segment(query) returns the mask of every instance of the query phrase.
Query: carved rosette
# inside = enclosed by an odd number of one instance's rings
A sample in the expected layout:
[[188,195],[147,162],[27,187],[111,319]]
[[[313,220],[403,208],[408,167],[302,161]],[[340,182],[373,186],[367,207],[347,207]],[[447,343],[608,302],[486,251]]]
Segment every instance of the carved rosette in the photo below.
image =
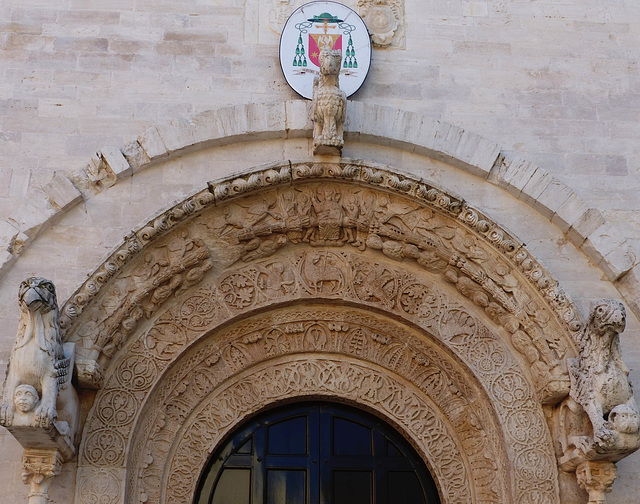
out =
[[405,47],[405,31],[404,0],[358,0],[358,7],[359,13],[365,22],[370,33],[372,42],[376,47],[383,48],[388,48],[401,49]]

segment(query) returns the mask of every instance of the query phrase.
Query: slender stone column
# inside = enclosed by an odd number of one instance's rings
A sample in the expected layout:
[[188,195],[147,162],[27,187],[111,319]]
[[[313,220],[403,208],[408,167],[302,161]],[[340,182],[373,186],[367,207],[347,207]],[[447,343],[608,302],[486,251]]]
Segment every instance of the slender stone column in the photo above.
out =
[[25,484],[30,484],[30,492],[28,496],[29,504],[47,504],[49,501],[48,488],[52,478],[59,474],[63,463],[63,457],[59,450],[52,448],[25,448],[22,459],[23,469],[22,477]]
[[579,465],[576,470],[576,475],[579,486],[589,493],[589,499],[588,504],[606,504],[605,494],[610,492],[614,481],[616,477],[616,467],[613,462],[605,461],[588,461]]

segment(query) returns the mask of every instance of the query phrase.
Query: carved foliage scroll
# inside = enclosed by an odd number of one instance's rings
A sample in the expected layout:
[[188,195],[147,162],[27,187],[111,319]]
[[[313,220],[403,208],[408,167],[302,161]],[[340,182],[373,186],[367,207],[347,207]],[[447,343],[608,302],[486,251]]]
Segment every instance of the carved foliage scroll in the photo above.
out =
[[[568,377],[562,361],[574,353],[573,343],[566,333],[580,330],[580,324],[570,302],[519,242],[462,202],[426,185],[382,170],[346,163],[340,164],[300,165],[271,169],[228,183],[218,184],[180,205],[132,235],[125,250],[115,255],[63,309],[62,326],[70,330],[66,339],[79,343],[78,373],[83,386],[100,388],[103,370],[115,352],[143,322],[154,317],[158,307],[202,281],[212,267],[218,274],[238,261],[250,263],[275,254],[282,248],[328,246],[371,251],[404,263],[412,263],[454,285],[457,290],[508,331],[512,345],[524,356],[534,375],[542,402],[557,403],[568,392]],[[283,266],[274,261],[268,275],[261,274],[258,282],[269,281],[269,286],[256,288],[241,275],[227,278],[219,287],[224,292],[225,305],[235,307],[254,303],[253,296],[261,296],[265,289],[284,298],[293,297],[291,271],[276,271]],[[340,278],[328,279],[321,276],[332,275],[331,265],[312,262],[321,258],[309,256],[304,268],[315,292],[340,291]],[[360,296],[386,302],[393,284],[386,282],[385,272],[368,270],[359,280]],[[295,182],[295,186],[237,198],[257,189],[285,184]],[[344,183],[311,183],[319,179],[358,181],[358,185]],[[378,288],[370,275],[381,275],[382,287]],[[411,303],[414,292],[405,292],[402,302]],[[372,186],[383,188],[385,192],[373,190]]]
[[[399,340],[392,336],[400,332],[397,326],[378,322],[375,328],[362,327],[362,316],[356,317],[357,326],[347,318],[344,310],[324,313],[309,312],[300,320],[281,322],[272,314],[263,322],[250,320],[212,342],[204,349],[194,350],[182,377],[172,375],[158,384],[149,408],[159,414],[141,413],[139,405],[131,415],[150,420],[136,429],[148,444],[127,450],[132,433],[128,415],[122,415],[119,426],[110,428],[102,419],[106,414],[92,416],[87,432],[91,432],[82,450],[83,461],[90,464],[122,466],[125,452],[132,453],[130,463],[137,467],[144,467],[143,493],[152,492],[164,467],[159,461],[179,428],[206,394],[227,378],[267,358],[310,351],[349,355],[372,361],[410,380],[432,397],[452,420],[471,422],[471,426],[460,426],[458,432],[473,433],[475,428],[486,428],[480,419],[491,415],[468,416],[483,400],[474,398],[474,407],[467,402],[478,395],[451,368],[434,372],[433,364],[444,360],[427,347],[415,348],[407,347],[406,340],[417,341],[421,338],[406,336]],[[504,427],[507,442],[514,450],[519,502],[535,502],[532,492],[553,503],[556,469],[544,420],[527,381],[499,339],[488,332],[479,321],[441,292],[406,276],[396,280],[396,300],[403,293],[414,301],[404,303],[408,311],[416,313],[415,322],[441,337],[467,364],[482,379]],[[122,359],[97,400],[96,411],[111,411],[110,406],[122,390],[131,388],[134,396],[146,396],[157,378],[172,360],[169,356],[185,351],[180,347],[157,342],[163,338],[156,328],[167,326],[181,336],[172,340],[187,344],[220,321],[211,321],[190,330],[193,319],[182,314],[193,312],[190,307],[207,293],[214,296],[208,301],[216,306],[216,313],[223,312],[224,296],[220,290],[210,286],[200,290],[160,318],[157,324],[132,345],[126,358]],[[487,475],[496,473],[497,458],[470,434],[468,447],[463,440],[464,452],[473,459],[472,468],[485,476],[474,474],[473,481],[484,481],[487,502],[503,502],[504,490]],[[311,289],[315,282],[308,279],[302,282],[297,274],[292,274],[298,293]],[[246,276],[245,284],[259,290],[262,284],[250,283],[252,276],[245,268],[229,274]],[[255,265],[254,276],[272,262],[268,259]],[[398,274],[387,265],[379,265],[383,272]],[[446,392],[445,396],[457,389],[454,395],[445,400],[439,394]],[[192,366],[201,362],[201,370],[197,372]]]

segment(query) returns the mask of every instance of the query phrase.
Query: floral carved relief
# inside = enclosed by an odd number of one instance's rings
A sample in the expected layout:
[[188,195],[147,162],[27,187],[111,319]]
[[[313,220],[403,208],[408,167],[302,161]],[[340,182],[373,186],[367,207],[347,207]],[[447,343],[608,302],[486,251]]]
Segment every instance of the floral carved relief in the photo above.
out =
[[[78,465],[118,472],[129,468],[126,485],[125,502],[158,502],[187,495],[195,483],[183,474],[183,465],[196,475],[215,446],[243,418],[272,402],[307,396],[333,397],[368,407],[401,428],[426,456],[448,460],[439,474],[446,502],[479,502],[558,503],[557,465],[541,404],[554,405],[568,394],[569,380],[564,359],[576,355],[572,338],[581,325],[569,300],[517,240],[461,201],[421,182],[370,166],[346,162],[335,164],[277,166],[232,181],[215,184],[132,234],[124,245],[72,298],[63,311],[65,338],[79,347],[78,377],[83,385],[100,389],[85,425]],[[79,472],[78,500],[93,487],[91,471]],[[261,372],[261,381],[242,381],[241,376]],[[180,459],[192,448],[192,466]],[[282,366],[276,376],[267,361]],[[428,432],[437,432],[442,441],[428,439]],[[352,366],[339,364],[349,358]]]
[[[179,369],[160,381],[146,407],[155,413],[139,413],[144,422],[136,428],[141,445],[129,450],[131,464],[144,468],[137,492],[150,496],[158,489],[157,480],[164,471],[162,462],[182,425],[188,420],[195,407],[230,377],[267,359],[310,352],[325,352],[334,355],[346,355],[372,362],[407,378],[441,408],[460,434],[465,456],[470,458],[474,481],[487,483],[483,491],[487,502],[506,502],[504,483],[495,481],[496,468],[507,462],[495,450],[498,427],[493,427],[493,435],[483,419],[492,417],[489,413],[475,415],[471,413],[484,403],[480,393],[470,385],[459,368],[426,344],[407,346],[407,340],[420,341],[416,336],[393,337],[400,332],[396,323],[377,321],[374,328],[363,323],[371,316],[355,313],[348,315],[338,309],[308,310],[290,308],[260,320],[250,319],[229,329],[205,345],[190,351]],[[528,382],[496,338],[487,333],[476,334],[483,326],[477,321],[461,320],[462,308],[452,309],[444,317],[442,311],[453,304],[441,293],[432,289],[428,297],[431,309],[421,311],[425,325],[438,323],[446,338],[462,346],[477,338],[480,343],[466,355],[475,372],[487,380],[491,402],[499,404],[499,416],[509,428],[507,441],[516,451],[517,477],[528,490],[534,485],[539,496],[547,496],[547,502],[553,502],[554,479],[539,479],[528,474],[532,457],[551,474],[555,474],[555,463],[543,417]],[[96,410],[111,402],[110,386],[131,385],[132,356],[142,363],[155,362],[158,369],[166,368],[168,363],[157,348],[134,344],[130,351],[142,353],[125,358],[98,398]],[[90,465],[122,464],[123,460],[105,452],[103,446],[110,446],[122,436],[131,440],[132,427],[123,421],[114,438],[105,439],[106,431],[93,425],[97,437],[88,438],[81,454]],[[377,394],[395,395],[379,380],[373,380],[368,395],[375,398]],[[141,378],[137,385],[151,389],[152,383],[146,378],[157,375],[145,364],[139,371]],[[180,306],[162,316],[176,321],[181,311]],[[192,341],[199,334],[182,326],[186,341]],[[243,390],[243,396],[263,397],[250,387]],[[355,383],[345,375],[342,386],[345,391]],[[290,383],[286,381],[273,386],[283,387],[285,398]],[[229,426],[240,420],[227,411]],[[485,440],[494,438],[494,448]],[[364,397],[350,397],[360,403]]]

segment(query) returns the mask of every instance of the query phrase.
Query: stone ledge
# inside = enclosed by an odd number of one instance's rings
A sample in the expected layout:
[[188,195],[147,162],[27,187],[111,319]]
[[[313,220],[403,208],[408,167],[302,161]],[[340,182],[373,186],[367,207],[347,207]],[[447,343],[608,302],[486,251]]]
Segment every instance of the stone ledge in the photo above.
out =
[[[634,266],[636,259],[628,244],[597,210],[589,208],[569,187],[525,159],[501,152],[500,146],[492,141],[453,125],[408,111],[357,102],[348,102],[345,137],[350,140],[369,142],[406,150],[444,161],[500,187],[528,204],[559,228],[577,246],[612,280],[622,277]],[[0,278],[29,243],[69,209],[157,162],[184,151],[238,142],[283,138],[310,137],[312,128],[309,112],[310,102],[302,100],[286,102],[230,106],[201,113],[190,119],[179,119],[150,128],[133,141],[119,148],[110,146],[97,153],[84,168],[69,175],[56,174],[52,182],[28,195],[22,207],[10,219],[17,231],[12,237],[0,236],[0,249],[10,254],[0,264]]]

